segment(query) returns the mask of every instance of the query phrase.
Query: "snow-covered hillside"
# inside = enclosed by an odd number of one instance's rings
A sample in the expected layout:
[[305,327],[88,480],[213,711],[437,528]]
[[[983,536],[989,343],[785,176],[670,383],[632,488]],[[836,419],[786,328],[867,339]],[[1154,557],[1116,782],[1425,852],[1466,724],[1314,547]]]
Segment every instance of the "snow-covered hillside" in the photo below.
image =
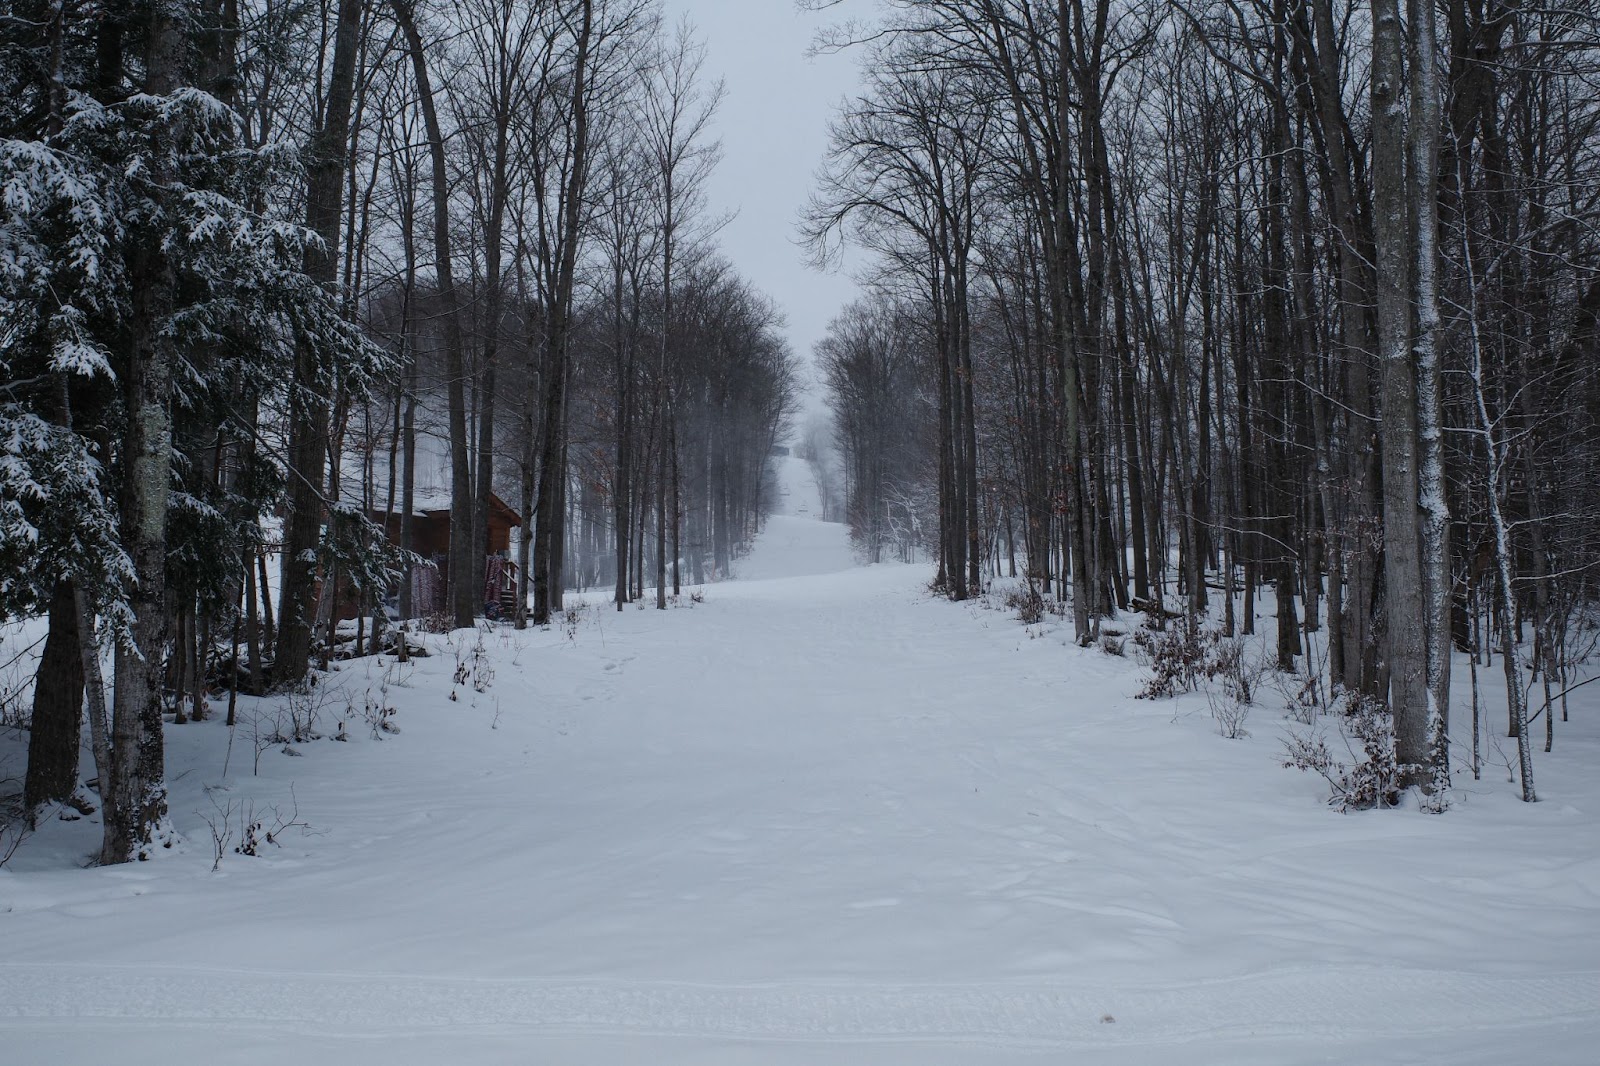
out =
[[805,460],[791,456],[774,460],[779,494],[774,513],[769,517],[756,549],[736,565],[736,576],[749,580],[796,577],[841,572],[854,566],[847,527],[842,524],[822,521],[822,500],[810,466]]
[[[788,513],[774,516],[736,580],[669,611],[596,608],[550,632],[459,634],[413,666],[348,663],[330,684],[313,742],[257,745],[282,704],[246,700],[234,738],[218,721],[169,728],[173,813],[183,846],[148,863],[81,870],[98,826],[50,821],[0,874],[0,1061],[21,1064],[162,1063],[919,1064],[1590,1064],[1600,1040],[1600,785],[1592,777],[1600,737],[1589,702],[1540,766],[1543,804],[1523,805],[1495,766],[1441,818],[1410,810],[1342,816],[1327,808],[1319,781],[1277,767],[1280,729],[1270,707],[1258,711],[1246,741],[1219,738],[1200,698],[1143,703],[1133,662],[1067,646],[1060,632],[1020,626],[1007,612],[929,600],[923,567],[851,568],[843,527],[819,522],[808,470],[797,461],[783,465]],[[288,825],[252,859],[225,849],[214,873],[212,827],[238,841],[252,817]],[[377,742],[363,708],[392,705],[400,732]]]

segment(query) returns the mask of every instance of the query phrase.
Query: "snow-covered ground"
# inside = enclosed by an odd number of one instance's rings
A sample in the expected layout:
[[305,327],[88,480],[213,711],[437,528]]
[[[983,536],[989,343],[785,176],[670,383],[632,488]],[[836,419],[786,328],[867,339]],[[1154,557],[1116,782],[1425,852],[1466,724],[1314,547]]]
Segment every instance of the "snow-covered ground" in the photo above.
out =
[[846,527],[841,524],[820,521],[823,507],[816,481],[808,462],[790,456],[777,462],[778,490],[773,513],[768,519],[757,549],[735,564],[735,576],[745,580],[820,576],[849,570],[855,565]]
[[[247,702],[224,777],[227,729],[215,721],[169,730],[174,813],[184,847],[147,864],[79,870],[99,826],[51,821],[0,872],[0,1062],[22,1064],[147,1063],[934,1064],[1584,1064],[1600,1061],[1600,707],[1583,701],[1538,765],[1542,804],[1521,805],[1501,765],[1460,783],[1451,812],[1333,813],[1318,779],[1277,767],[1282,727],[1270,703],[1256,711],[1244,741],[1218,737],[1201,698],[1138,702],[1135,662],[1066,646],[1059,630],[1023,627],[1005,612],[929,600],[923,567],[852,568],[843,527],[821,523],[807,470],[788,462],[785,506],[732,581],[670,611],[588,609],[576,623],[525,633],[462,634],[410,668],[347,663],[320,715],[326,734],[343,718],[350,739],[265,748],[256,777],[252,721],[279,705]],[[301,823],[253,858],[226,852],[214,873],[211,826],[230,805]],[[368,698],[394,706],[400,733],[376,742],[361,711]]]

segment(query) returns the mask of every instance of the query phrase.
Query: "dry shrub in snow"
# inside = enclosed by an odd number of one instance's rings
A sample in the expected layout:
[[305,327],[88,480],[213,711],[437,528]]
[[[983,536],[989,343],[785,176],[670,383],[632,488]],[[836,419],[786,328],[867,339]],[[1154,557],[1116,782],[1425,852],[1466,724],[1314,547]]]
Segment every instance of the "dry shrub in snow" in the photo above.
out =
[[1178,693],[1195,691],[1203,681],[1220,683],[1227,700],[1246,707],[1254,703],[1259,681],[1266,668],[1263,663],[1247,658],[1244,640],[1189,625],[1160,629],[1142,628],[1134,634],[1133,641],[1152,674],[1136,697],[1143,699],[1170,698]]
[[1022,585],[1008,590],[1005,596],[1005,604],[1007,608],[1015,610],[1019,620],[1025,624],[1035,624],[1042,620],[1045,612],[1045,606],[1043,598],[1035,586],[1030,581]]
[[1226,739],[1241,739],[1251,734],[1243,727],[1251,708],[1248,702],[1240,700],[1228,693],[1207,692],[1207,696],[1213,718],[1216,720],[1219,733]]
[[[478,693],[486,692],[494,678],[494,668],[483,638],[484,634],[481,629],[473,646],[469,649],[462,644],[457,644],[455,650],[457,662],[453,676],[453,685],[469,685]],[[451,699],[456,699],[456,694],[452,690]],[[571,625],[575,628],[577,622],[572,620]]]
[[1346,697],[1341,722],[1341,736],[1349,756],[1349,762],[1335,755],[1321,730],[1309,730],[1295,734],[1285,740],[1284,766],[1317,773],[1328,782],[1331,792],[1329,803],[1341,811],[1396,806],[1403,792],[1402,779],[1417,768],[1399,762],[1396,756],[1392,714],[1382,700],[1353,694]]
[[1136,696],[1141,699],[1171,698],[1180,692],[1193,692],[1206,672],[1208,637],[1198,629],[1190,626],[1177,626],[1164,630],[1139,629],[1133,636],[1134,643],[1152,673]]

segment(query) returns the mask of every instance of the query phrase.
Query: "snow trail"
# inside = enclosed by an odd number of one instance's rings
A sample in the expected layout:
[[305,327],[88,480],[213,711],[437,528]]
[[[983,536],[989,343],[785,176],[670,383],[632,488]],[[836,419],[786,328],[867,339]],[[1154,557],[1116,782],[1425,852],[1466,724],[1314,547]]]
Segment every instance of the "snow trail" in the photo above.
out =
[[736,576],[744,580],[802,577],[848,571],[854,566],[848,531],[844,524],[821,521],[823,506],[818,486],[807,462],[794,456],[776,460],[778,498],[775,508],[750,555],[735,565]]
[[[1525,807],[1503,781],[1462,788],[1451,814],[1333,815],[1316,780],[1277,769],[1277,711],[1261,707],[1245,741],[1218,738],[1199,696],[1159,704],[1130,700],[1140,675],[1128,661],[1068,647],[1059,628],[1019,626],[1007,612],[929,602],[923,567],[852,568],[844,528],[823,522],[805,463],[780,464],[787,495],[734,580],[673,611],[593,609],[572,629],[456,638],[406,672],[368,662],[346,665],[325,714],[349,722],[353,741],[264,750],[258,777],[247,725],[235,735],[230,777],[220,774],[226,730],[214,721],[170,730],[174,821],[188,840],[182,853],[115,869],[71,869],[98,826],[52,823],[0,876],[0,1061],[49,1064],[90,1060],[339,1063],[1108,1063],[1590,1063],[1600,1034],[1600,787],[1591,778],[1600,743],[1593,714],[1579,714],[1539,771],[1548,803]],[[258,859],[227,855],[213,875],[208,823],[229,803],[297,810],[312,832],[287,832]],[[402,734],[374,743],[358,713],[368,697],[392,701]],[[458,661],[483,685],[451,683]]]
[[[1184,986],[1128,988],[1101,987],[812,985],[718,986],[679,983],[455,979],[403,975],[254,973],[198,970],[161,971],[130,1019],[124,988],[152,975],[144,970],[103,972],[60,966],[0,969],[5,992],[22,992],[26,1010],[7,995],[0,1018],[140,1021],[145,1024],[279,1026],[333,1033],[497,1027],[525,1028],[534,1033],[601,1033],[803,1041],[859,1041],[934,1038],[976,1048],[1028,1048],[1068,1043],[1099,1047],[1135,1044],[1181,1044],[1228,1037],[1328,1038],[1441,1036],[1482,1025],[1482,1004],[1493,1001],[1517,1015],[1516,1030],[1584,1020],[1600,996],[1600,981],[1590,974],[1511,979],[1428,972],[1375,971],[1337,982],[1320,973],[1289,972]],[[1423,992],[1439,1005],[1421,1016],[1406,1007]],[[1237,1009],[1218,1012],[1224,998]]]

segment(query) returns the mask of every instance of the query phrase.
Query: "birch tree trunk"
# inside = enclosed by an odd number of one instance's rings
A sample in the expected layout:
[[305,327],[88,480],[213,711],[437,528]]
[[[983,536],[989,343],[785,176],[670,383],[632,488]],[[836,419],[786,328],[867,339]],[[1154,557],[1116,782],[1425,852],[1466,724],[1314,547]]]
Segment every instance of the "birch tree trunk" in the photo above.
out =
[[[1492,542],[1494,578],[1498,595],[1490,597],[1500,638],[1510,720],[1517,742],[1523,801],[1536,803],[1527,702],[1522,679],[1523,673],[1514,625],[1515,597],[1514,564],[1509,526],[1501,506],[1503,451],[1496,438],[1495,423],[1488,410],[1472,254],[1470,247],[1464,247],[1464,261],[1472,304],[1468,309],[1470,368],[1474,404],[1485,453],[1484,490]],[[1477,764],[1477,731],[1475,714],[1474,735],[1474,770]]]
[[[163,328],[176,298],[176,274],[158,242],[137,245],[130,256],[128,357],[122,381],[125,421],[122,431],[123,485],[120,503],[121,539],[132,564],[135,583],[128,598],[133,619],[127,640],[118,643],[115,658],[115,685],[108,774],[101,779],[103,838],[99,859],[104,865],[129,861],[150,841],[167,814],[162,711],[162,658],[167,631],[166,526],[171,481],[172,426],[170,410],[173,354]],[[185,44],[174,12],[161,0],[149,4],[145,93],[163,97],[178,88]],[[159,189],[173,179],[159,151],[153,158],[148,182]]]
[[1431,705],[1428,725],[1431,766],[1441,785],[1448,787],[1448,728],[1450,677],[1450,580],[1448,543],[1449,515],[1445,489],[1440,381],[1438,267],[1439,146],[1442,115],[1437,70],[1436,16],[1434,0],[1408,0],[1411,111],[1410,210],[1415,246],[1415,336],[1412,344],[1416,362],[1418,433],[1420,448],[1419,490],[1422,513],[1421,568],[1425,618],[1426,675]]

